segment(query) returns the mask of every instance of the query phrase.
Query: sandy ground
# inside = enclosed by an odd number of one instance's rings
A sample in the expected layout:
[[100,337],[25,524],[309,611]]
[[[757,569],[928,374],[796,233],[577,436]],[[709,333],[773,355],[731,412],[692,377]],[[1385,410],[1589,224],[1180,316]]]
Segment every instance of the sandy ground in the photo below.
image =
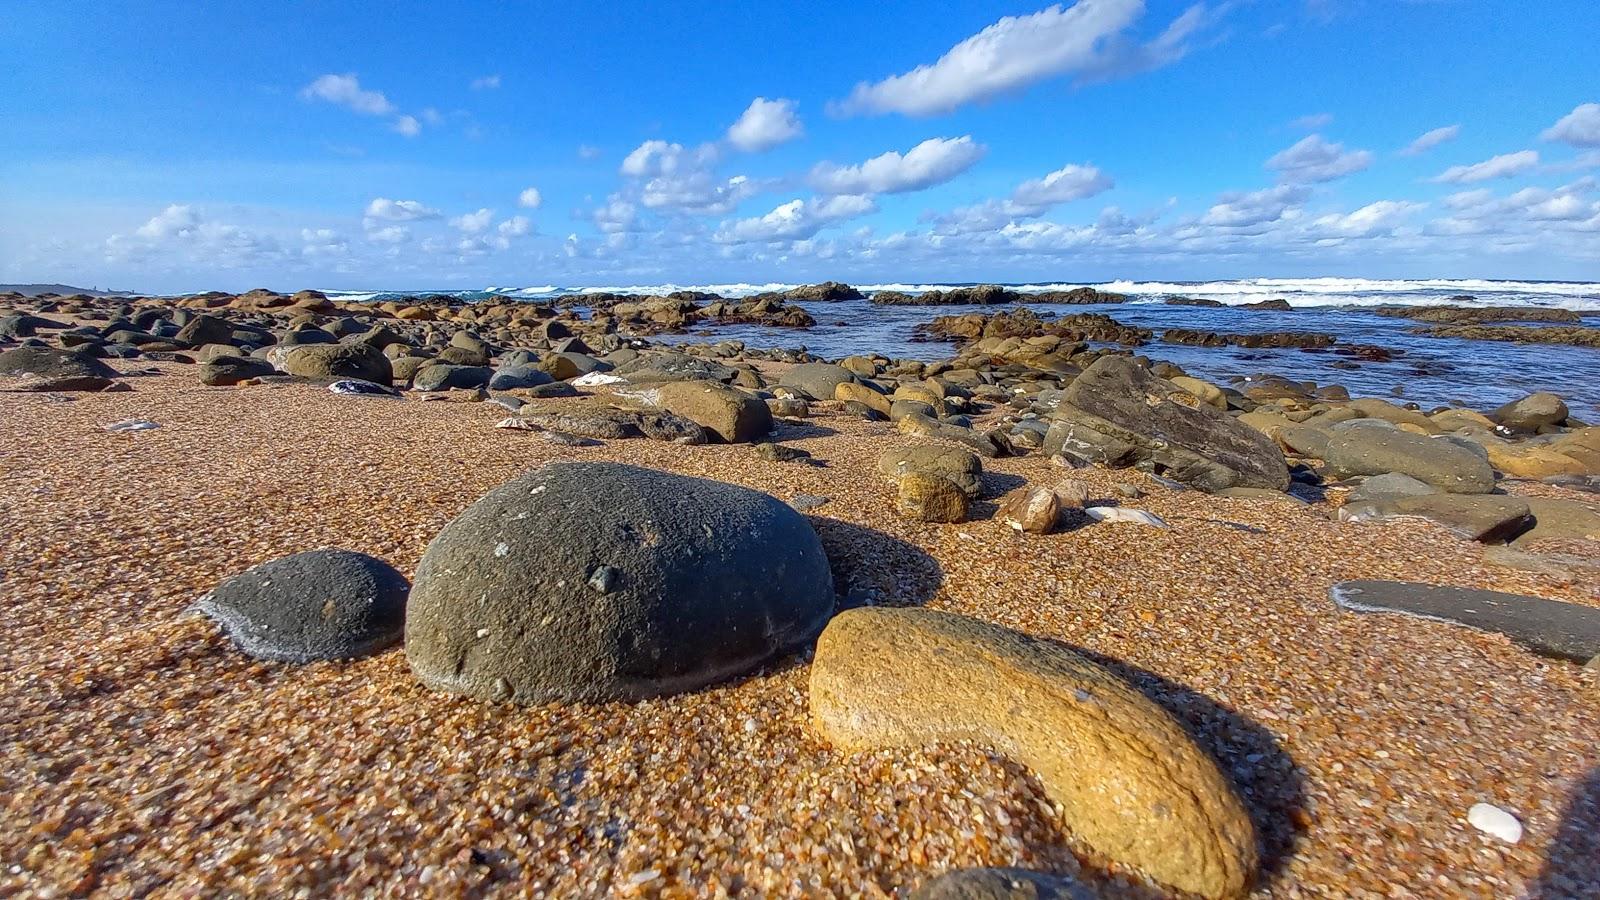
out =
[[[355,662],[300,667],[252,662],[183,608],[223,577],[270,558],[323,545],[368,551],[410,573],[434,532],[488,489],[550,458],[612,459],[743,483],[787,499],[803,493],[833,498],[813,514],[847,590],[885,602],[951,609],[1072,644],[1114,666],[1174,712],[1235,778],[1264,836],[1263,897],[1600,895],[1600,673],[1538,658],[1502,639],[1441,623],[1339,612],[1325,594],[1332,582],[1362,576],[1478,586],[1600,605],[1594,587],[1485,565],[1481,548],[1419,523],[1361,527],[1330,522],[1325,508],[1151,489],[1137,504],[1167,518],[1172,531],[1108,524],[1048,537],[1019,536],[993,520],[944,527],[903,522],[873,464],[883,449],[909,441],[886,426],[830,415],[779,431],[827,465],[767,464],[742,446],[685,447],[637,440],[578,450],[494,427],[499,406],[338,397],[308,385],[202,388],[185,366],[161,365],[175,376],[131,378],[136,391],[55,402],[43,395],[0,394],[0,894],[259,894],[768,896],[893,895],[950,866],[1017,865],[1080,873],[1111,895],[1151,895],[1137,879],[1073,857],[1069,831],[1022,768],[974,746],[843,757],[808,733],[805,660],[689,696],[632,704],[517,708],[434,694],[412,680],[400,650]],[[1038,457],[986,462],[991,493],[1064,475]],[[1515,812],[1527,832],[1511,846],[1470,828],[1465,811],[1481,799]],[[1076,472],[1101,497],[1137,473]],[[137,416],[161,423],[160,430],[114,435],[101,426]]]

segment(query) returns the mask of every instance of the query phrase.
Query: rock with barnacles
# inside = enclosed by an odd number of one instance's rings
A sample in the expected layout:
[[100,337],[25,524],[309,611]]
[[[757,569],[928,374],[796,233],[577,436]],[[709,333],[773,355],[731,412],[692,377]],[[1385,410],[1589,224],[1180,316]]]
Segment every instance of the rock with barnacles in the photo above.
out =
[[963,616],[925,609],[872,607],[847,610],[830,621],[818,641],[810,674],[809,697],[812,721],[820,737],[848,752],[969,740],[1002,752],[1031,770],[1051,800],[1062,810],[1064,825],[1095,851],[1179,890],[1211,898],[1237,897],[1246,891],[1256,869],[1256,842],[1251,819],[1220,769],[1168,712],[1111,671],[1064,647]]
[[234,642],[249,655],[261,659],[298,663],[366,656],[400,641],[403,630],[408,588],[405,578],[387,562],[362,553],[337,549],[317,549],[268,561],[225,580],[195,604],[197,610],[218,622]]
[[420,561],[406,621],[406,652],[415,675],[431,687],[485,699],[530,703],[635,699],[687,691],[743,673],[814,638],[834,609],[831,572],[819,539],[803,516],[774,497],[744,487],[621,464],[596,462],[554,462],[492,490],[443,528]]

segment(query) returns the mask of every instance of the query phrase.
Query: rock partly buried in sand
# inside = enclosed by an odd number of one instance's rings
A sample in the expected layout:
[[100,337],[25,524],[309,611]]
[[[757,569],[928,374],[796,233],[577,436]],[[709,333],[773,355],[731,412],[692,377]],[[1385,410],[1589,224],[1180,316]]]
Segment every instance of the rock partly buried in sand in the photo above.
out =
[[1065,648],[966,617],[924,609],[859,608],[834,617],[818,641],[810,677],[811,720],[822,737],[850,752],[966,739],[990,745],[1033,770],[1050,799],[1062,807],[1066,827],[1094,850],[1172,887],[1210,897],[1234,897],[1244,892],[1256,868],[1256,843],[1249,816],[1216,765],[1167,712],[1114,674]]
[[690,690],[742,673],[813,638],[834,609],[831,574],[818,537],[801,514],[769,495],[734,485],[613,463],[555,462],[494,489],[449,523],[430,544],[419,565],[406,620],[407,657],[420,680],[433,687],[480,698],[528,703],[636,699]]
[[1290,483],[1284,456],[1272,439],[1147,370],[1129,358],[1107,356],[1096,361],[1068,386],[1043,445],[1046,455],[1066,454],[1115,467],[1145,464],[1178,481],[1210,492],[1237,485],[1284,490]]
[[393,370],[389,359],[379,349],[363,344],[313,344],[294,347],[283,355],[282,369],[289,374],[309,378],[354,378],[389,386],[393,379]]
[[881,454],[878,463],[878,472],[898,482],[907,474],[918,473],[941,477],[953,483],[969,498],[977,498],[982,490],[982,466],[979,457],[968,450],[942,445],[929,444],[889,449]]
[[236,385],[242,381],[274,375],[276,371],[270,363],[262,359],[229,355],[218,355],[199,367],[199,379],[202,384],[213,386],[227,386]]
[[51,390],[66,391],[98,391],[110,386],[119,373],[99,360],[72,352],[32,346],[20,346],[0,353],[0,375],[29,379],[41,384],[48,384]]
[[219,622],[233,642],[251,657],[296,663],[366,656],[398,642],[402,637],[408,588],[405,577],[384,561],[360,552],[319,548],[264,562],[224,581],[196,603],[196,609]]
[[1389,612],[1462,625],[1480,630],[1499,633],[1541,655],[1568,660],[1582,664],[1600,654],[1600,608],[1494,591],[1390,581],[1345,581],[1330,587],[1330,596],[1339,606],[1358,612]]
[[1535,524],[1529,504],[1521,498],[1499,495],[1470,495],[1441,493],[1406,496],[1393,496],[1345,504],[1339,511],[1341,522],[1372,523],[1393,519],[1421,518],[1442,526],[1458,538],[1490,544],[1503,544],[1525,532]]
[[1485,455],[1463,446],[1454,439],[1429,437],[1373,424],[1337,428],[1327,444],[1325,459],[1331,475],[1338,478],[1395,473],[1407,475],[1447,492],[1469,494],[1489,493],[1494,487],[1494,472]]
[[958,523],[966,520],[969,508],[969,497],[960,487],[941,475],[917,471],[904,474],[899,478],[897,508],[902,515],[918,521],[937,523]]
[[976,868],[950,871],[925,882],[909,895],[909,900],[1098,900],[1100,893],[1071,878],[1016,868]]
[[713,381],[679,381],[662,384],[654,393],[656,404],[671,413],[689,419],[727,443],[750,442],[759,440],[774,429],[771,411],[763,400],[738,389]]

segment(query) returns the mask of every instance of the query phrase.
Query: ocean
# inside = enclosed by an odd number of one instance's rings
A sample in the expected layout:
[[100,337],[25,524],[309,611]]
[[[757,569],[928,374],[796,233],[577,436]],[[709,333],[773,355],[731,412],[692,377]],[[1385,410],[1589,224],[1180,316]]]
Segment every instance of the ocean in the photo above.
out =
[[[1178,364],[1191,373],[1222,383],[1266,374],[1347,387],[1353,396],[1376,396],[1418,403],[1426,408],[1456,404],[1488,409],[1536,390],[1548,390],[1566,397],[1576,417],[1600,422],[1600,349],[1549,345],[1470,341],[1409,334],[1411,320],[1374,315],[1369,308],[1386,305],[1449,305],[1560,308],[1594,315],[1585,324],[1600,327],[1600,283],[1437,279],[1415,280],[1331,278],[1263,279],[1192,282],[1035,283],[1006,285],[1022,293],[1088,287],[1129,295],[1129,303],[1099,305],[1028,305],[1039,314],[1096,312],[1157,332],[1157,339],[1135,351]],[[925,361],[950,357],[952,345],[912,341],[913,329],[936,316],[972,311],[998,311],[996,307],[932,306],[877,306],[865,301],[804,303],[819,325],[803,330],[724,325],[685,335],[658,335],[659,342],[739,340],[752,347],[802,347],[828,359],[864,352]],[[490,286],[480,290],[325,291],[333,299],[378,300],[417,294],[446,294],[471,301],[498,295],[535,302],[569,294],[596,293],[662,294],[680,290],[702,291],[734,298],[798,286],[784,283]],[[1354,370],[1340,367],[1347,358],[1328,351],[1285,349],[1205,348],[1160,343],[1159,332],[1170,327],[1234,333],[1305,331],[1333,333],[1341,344],[1376,345],[1396,352],[1392,362],[1361,362]],[[1170,297],[1206,298],[1234,307],[1269,299],[1285,299],[1293,312],[1167,305]],[[971,285],[961,283],[856,284],[863,293],[886,290],[916,293]]]

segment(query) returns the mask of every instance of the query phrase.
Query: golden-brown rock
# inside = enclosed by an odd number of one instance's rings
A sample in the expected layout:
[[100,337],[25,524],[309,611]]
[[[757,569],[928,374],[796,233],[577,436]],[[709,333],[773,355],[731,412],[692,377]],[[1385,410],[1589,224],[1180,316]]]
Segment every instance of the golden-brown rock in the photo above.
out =
[[966,493],[952,481],[940,475],[925,472],[915,471],[906,474],[899,479],[898,509],[904,516],[921,521],[939,523],[954,523],[964,521],[967,517],[969,502]]
[[1198,748],[1172,716],[1122,679],[1066,648],[967,617],[926,609],[857,608],[834,617],[819,639],[809,681],[812,722],[823,738],[849,752],[970,739],[993,747],[1032,769],[1073,833],[1096,851],[1178,889],[1212,897],[1237,897],[1249,886],[1256,864],[1256,838],[1247,812],[1213,760]]
[[1015,530],[1031,534],[1047,534],[1054,530],[1061,516],[1061,503],[1056,493],[1050,489],[1041,487],[1028,487],[1013,492],[1001,500],[996,517]]
[[890,413],[890,401],[887,396],[865,385],[852,382],[842,382],[835,387],[834,399],[841,401],[858,401],[886,416]]

